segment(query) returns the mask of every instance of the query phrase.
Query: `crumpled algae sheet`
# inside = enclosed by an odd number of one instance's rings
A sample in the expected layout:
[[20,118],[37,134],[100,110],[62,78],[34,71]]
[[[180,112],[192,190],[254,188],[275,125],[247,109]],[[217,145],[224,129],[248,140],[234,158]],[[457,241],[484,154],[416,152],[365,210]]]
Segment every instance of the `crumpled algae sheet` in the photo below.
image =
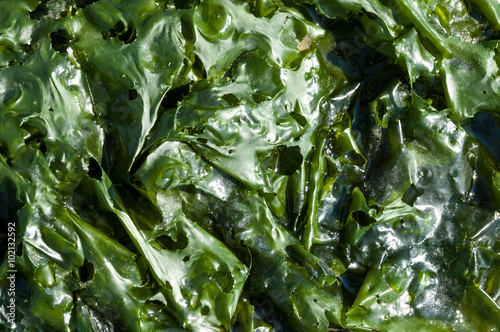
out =
[[1,222],[0,319],[2,330],[37,331],[499,331],[500,325],[500,4],[498,0],[133,0],[1,0],[0,7],[0,218]]

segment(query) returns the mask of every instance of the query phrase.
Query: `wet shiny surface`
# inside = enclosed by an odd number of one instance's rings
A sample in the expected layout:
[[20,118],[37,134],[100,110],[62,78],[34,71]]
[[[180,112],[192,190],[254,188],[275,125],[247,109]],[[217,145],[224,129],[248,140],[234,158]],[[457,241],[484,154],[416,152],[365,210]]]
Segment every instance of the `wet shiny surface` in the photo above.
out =
[[[499,12],[496,0],[459,1],[308,1],[301,3],[264,0],[241,2],[229,0],[185,1],[3,1],[0,7],[0,222],[16,222],[17,266],[17,330],[104,331],[322,331],[340,327],[371,331],[492,331],[500,325],[500,197],[499,148],[500,135]],[[7,255],[0,268],[0,299],[7,302]],[[0,306],[0,323],[6,325],[6,306]]]

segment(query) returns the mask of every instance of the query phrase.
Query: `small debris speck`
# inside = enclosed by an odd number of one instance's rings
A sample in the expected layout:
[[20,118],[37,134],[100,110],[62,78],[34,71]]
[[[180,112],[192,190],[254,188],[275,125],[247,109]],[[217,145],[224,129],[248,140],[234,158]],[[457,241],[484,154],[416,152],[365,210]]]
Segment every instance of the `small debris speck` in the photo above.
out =
[[299,46],[298,50],[301,52],[307,52],[311,50],[313,45],[313,39],[311,35],[307,34],[303,37],[303,38],[299,45]]

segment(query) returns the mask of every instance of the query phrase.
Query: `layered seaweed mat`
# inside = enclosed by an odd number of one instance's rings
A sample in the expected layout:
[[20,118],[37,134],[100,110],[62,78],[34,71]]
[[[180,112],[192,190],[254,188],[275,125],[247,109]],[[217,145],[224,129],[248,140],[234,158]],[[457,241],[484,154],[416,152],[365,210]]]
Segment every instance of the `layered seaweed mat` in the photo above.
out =
[[[0,5],[0,251],[0,329],[24,331],[496,331],[500,326],[500,3],[496,0],[147,0],[1,0]],[[15,228],[15,283],[11,285],[7,233],[8,225]],[[16,301],[15,320],[9,320],[9,301]]]

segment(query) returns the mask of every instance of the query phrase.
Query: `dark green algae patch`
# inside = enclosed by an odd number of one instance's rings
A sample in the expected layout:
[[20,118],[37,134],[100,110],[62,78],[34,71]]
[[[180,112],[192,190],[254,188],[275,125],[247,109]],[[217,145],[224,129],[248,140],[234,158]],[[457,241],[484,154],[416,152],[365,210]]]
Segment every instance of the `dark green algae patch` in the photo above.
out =
[[500,116],[500,7],[496,0],[394,1],[191,0],[181,1],[2,0],[0,4],[0,216],[3,235],[10,221],[16,224],[16,319],[9,323],[7,235],[0,237],[0,322],[2,330],[33,331],[321,331],[496,331],[500,325]]

